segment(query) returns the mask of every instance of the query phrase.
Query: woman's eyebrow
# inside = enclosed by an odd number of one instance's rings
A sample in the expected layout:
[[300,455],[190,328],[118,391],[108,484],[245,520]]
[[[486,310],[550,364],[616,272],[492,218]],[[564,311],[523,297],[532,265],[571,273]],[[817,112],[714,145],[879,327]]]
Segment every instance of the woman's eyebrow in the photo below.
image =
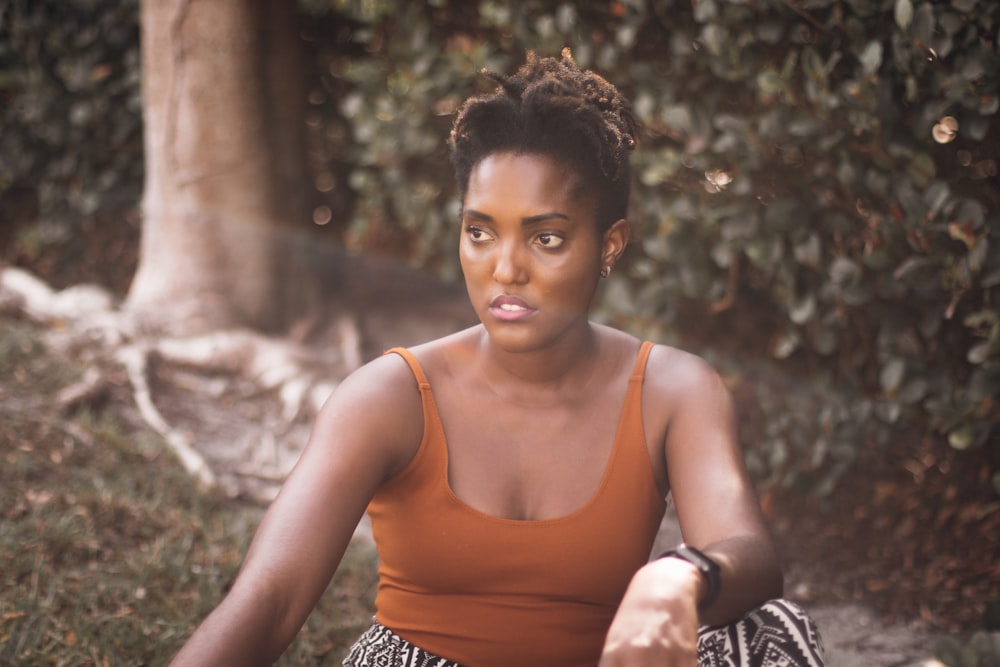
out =
[[473,209],[463,209],[462,214],[463,219],[467,217],[485,221],[491,221],[494,219],[492,217],[484,213],[477,211]]
[[542,214],[527,217],[522,219],[522,226],[528,226],[553,219],[557,219],[569,221],[571,219],[567,215],[557,212],[550,212]]
[[[550,212],[526,217],[522,219],[522,226],[529,226],[553,219],[557,219],[569,221],[569,216],[558,212]],[[473,209],[465,209],[462,216],[484,221],[493,221],[492,217],[486,214]]]

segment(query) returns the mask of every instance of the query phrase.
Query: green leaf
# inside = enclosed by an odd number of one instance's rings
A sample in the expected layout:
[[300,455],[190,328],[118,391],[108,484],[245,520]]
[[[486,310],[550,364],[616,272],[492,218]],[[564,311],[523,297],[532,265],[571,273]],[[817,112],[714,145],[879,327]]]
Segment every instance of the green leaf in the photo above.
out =
[[898,281],[913,285],[918,285],[922,282],[929,279],[935,278],[937,267],[934,261],[925,257],[914,256],[906,259],[897,267],[893,273],[893,277]]
[[824,86],[826,85],[827,73],[822,59],[816,50],[811,47],[806,47],[802,49],[801,60],[802,71],[811,79],[822,82]]
[[956,450],[963,451],[967,450],[973,445],[975,433],[973,427],[969,424],[964,424],[948,433],[948,439],[949,445]]
[[907,32],[912,22],[914,11],[912,0],[896,0],[894,11],[895,22],[903,32]]
[[882,368],[880,372],[880,385],[883,392],[886,396],[894,396],[898,391],[902,384],[906,371],[906,362],[902,359],[897,357],[889,360]]
[[925,187],[933,180],[936,174],[936,166],[932,158],[925,153],[919,153],[911,160],[907,166],[907,172],[918,186]]
[[996,347],[992,341],[987,341],[975,345],[968,350],[967,357],[968,362],[972,364],[979,365],[984,363],[990,359],[996,351]]
[[821,243],[818,235],[814,233],[809,235],[806,239],[796,244],[793,249],[794,257],[800,264],[818,269],[821,257]]
[[934,656],[940,662],[950,667],[960,667],[964,662],[962,646],[956,638],[948,636],[938,637],[934,642]]
[[976,141],[980,141],[984,139],[990,127],[990,123],[987,118],[980,116],[973,116],[966,121],[963,126],[963,134]]
[[779,43],[787,26],[784,22],[776,20],[765,20],[757,24],[755,28],[755,35],[762,41],[769,44],[775,44]]
[[883,47],[881,41],[873,40],[863,50],[859,58],[861,62],[864,73],[868,76],[874,75],[878,70],[882,63],[883,53]]
[[715,23],[710,23],[705,26],[701,33],[701,39],[711,55],[716,57],[721,55],[728,38],[728,35],[724,29]]
[[927,219],[935,219],[944,206],[951,198],[951,191],[948,183],[942,180],[935,180],[926,190],[924,194],[924,199],[928,204]]
[[876,405],[876,414],[881,420],[888,424],[893,424],[898,421],[902,411],[902,407],[900,403],[896,401],[891,401],[887,402],[881,402]]
[[924,2],[916,10],[910,32],[910,35],[924,45],[929,45],[933,38],[935,23],[934,10],[930,2]]
[[958,13],[943,8],[938,15],[938,26],[949,39],[959,32],[967,20]]
[[694,4],[694,19],[699,23],[704,23],[709,21],[718,17],[718,8],[714,0],[700,0]]
[[785,359],[792,355],[800,346],[801,340],[798,332],[791,330],[777,337],[771,345],[771,353],[774,358],[779,359]]
[[992,431],[991,424],[987,421],[970,421],[962,424],[949,433],[949,443],[952,447],[961,451],[982,446],[988,439]]
[[766,95],[771,96],[777,95],[785,91],[786,87],[786,83],[781,77],[780,73],[773,69],[764,69],[757,74],[756,82],[759,90]]
[[969,55],[961,67],[961,75],[968,81],[975,82],[987,72],[987,66],[979,55],[974,53]]
[[831,355],[836,351],[838,343],[838,338],[836,330],[829,327],[825,327],[815,332],[812,339],[813,345],[817,352],[825,356]]
[[905,383],[899,391],[897,398],[901,403],[913,405],[922,400],[927,394],[929,387],[928,381],[922,378],[919,378]]
[[834,260],[830,266],[829,273],[831,281],[835,284],[840,285],[845,285],[853,283],[860,279],[861,275],[861,270],[859,266],[849,259],[843,257],[839,257]]
[[796,324],[802,325],[808,322],[814,318],[817,310],[817,306],[815,296],[811,293],[794,303],[789,311],[789,319]]
[[976,330],[983,329],[987,329],[996,325],[1000,319],[1000,311],[989,309],[983,309],[969,314],[963,320],[963,324],[968,328]]

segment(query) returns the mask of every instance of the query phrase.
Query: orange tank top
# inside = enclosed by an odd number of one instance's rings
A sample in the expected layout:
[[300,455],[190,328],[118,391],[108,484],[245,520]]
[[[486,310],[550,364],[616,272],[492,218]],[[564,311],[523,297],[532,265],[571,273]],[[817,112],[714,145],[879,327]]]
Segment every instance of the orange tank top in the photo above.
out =
[[454,494],[448,482],[448,451],[444,433],[430,385],[415,357],[406,349],[394,348],[408,363],[418,383],[422,399],[424,426],[420,447],[406,468],[378,490],[368,508],[380,561],[376,619],[416,646],[469,667],[594,667],[599,659],[606,632],[631,577],[647,560],[666,506],[656,487],[642,425],[641,398],[646,361],[653,344],[643,343],[631,376],[611,453],[599,488],[583,507],[560,519],[523,521],[493,517],[471,508]]

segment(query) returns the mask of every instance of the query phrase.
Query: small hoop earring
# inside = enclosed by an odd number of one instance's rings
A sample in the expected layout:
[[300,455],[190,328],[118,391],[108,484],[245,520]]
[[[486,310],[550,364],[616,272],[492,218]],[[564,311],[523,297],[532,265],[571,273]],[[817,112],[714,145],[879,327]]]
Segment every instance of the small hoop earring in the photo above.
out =
[[600,270],[600,274],[601,278],[608,278],[611,272],[611,267],[609,266],[605,266]]

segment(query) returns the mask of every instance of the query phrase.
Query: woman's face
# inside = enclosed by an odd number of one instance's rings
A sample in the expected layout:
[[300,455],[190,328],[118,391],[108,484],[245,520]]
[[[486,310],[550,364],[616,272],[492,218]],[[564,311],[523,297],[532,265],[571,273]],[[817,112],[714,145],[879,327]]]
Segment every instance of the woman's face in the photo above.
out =
[[464,199],[460,259],[472,305],[493,340],[509,351],[528,351],[544,348],[586,322],[602,266],[614,264],[628,240],[628,226],[622,219],[602,235],[598,230],[595,217],[596,198],[575,194],[576,176],[569,169],[549,157],[530,154],[493,153],[473,167]]

